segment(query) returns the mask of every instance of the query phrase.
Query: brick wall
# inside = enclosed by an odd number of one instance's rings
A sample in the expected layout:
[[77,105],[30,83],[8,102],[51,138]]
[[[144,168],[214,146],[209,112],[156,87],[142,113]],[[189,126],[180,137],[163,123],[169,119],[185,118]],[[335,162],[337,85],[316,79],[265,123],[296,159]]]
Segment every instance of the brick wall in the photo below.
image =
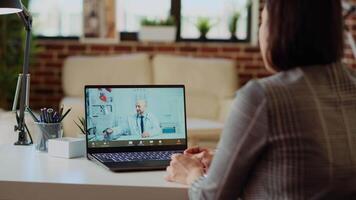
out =
[[[149,53],[151,55],[158,53],[170,54],[188,56],[203,57],[226,58],[236,60],[237,64],[238,74],[240,85],[242,85],[252,78],[258,78],[270,75],[265,69],[260,52],[258,47],[247,44],[225,43],[162,43],[121,42],[121,43],[109,45],[83,44],[76,40],[41,40],[37,42],[43,51],[37,55],[36,63],[31,66],[31,86],[30,105],[35,109],[42,107],[54,107],[58,106],[60,100],[63,96],[63,92],[61,86],[61,71],[64,61],[68,56],[79,55],[94,55],[123,54],[141,52]],[[346,46],[344,62],[350,66],[356,69],[356,61],[353,57],[350,48]],[[356,16],[353,17],[347,21],[347,25],[353,32],[356,39]]]

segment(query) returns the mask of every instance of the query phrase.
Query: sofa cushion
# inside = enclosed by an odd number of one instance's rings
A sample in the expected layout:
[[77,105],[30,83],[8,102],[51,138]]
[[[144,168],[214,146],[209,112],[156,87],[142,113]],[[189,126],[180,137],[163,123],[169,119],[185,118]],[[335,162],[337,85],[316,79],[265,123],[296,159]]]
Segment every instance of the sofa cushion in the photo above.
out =
[[186,108],[187,116],[190,118],[200,118],[207,119],[216,120],[218,115],[219,115],[219,99],[215,96],[211,94],[205,93],[198,91],[191,90],[187,90],[186,93],[186,102],[187,110]]
[[236,65],[234,61],[227,59],[205,58],[197,58],[169,55],[156,55],[153,60],[154,84],[184,84],[186,87],[188,115],[190,117],[210,119],[218,120],[219,116],[219,111],[221,103],[224,99],[232,98],[234,95],[238,87]]
[[65,61],[62,73],[62,83],[65,96],[78,97],[84,97],[84,85],[107,84],[107,85],[112,84],[114,85],[119,84],[125,85],[136,84],[152,84],[152,69],[150,65],[150,59],[148,55],[144,54],[132,54],[128,55],[95,56],[80,56],[70,57]]

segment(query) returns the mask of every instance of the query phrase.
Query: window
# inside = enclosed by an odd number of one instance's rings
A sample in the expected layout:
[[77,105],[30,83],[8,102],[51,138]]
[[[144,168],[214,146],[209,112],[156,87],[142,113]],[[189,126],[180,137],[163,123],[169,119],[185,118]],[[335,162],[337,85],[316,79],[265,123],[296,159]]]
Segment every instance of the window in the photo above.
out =
[[[80,36],[82,33],[82,24],[83,0],[31,0],[29,8],[34,18],[34,34],[36,35],[48,37],[57,37]],[[118,32],[138,32],[141,20],[146,17],[152,19],[165,19],[170,15],[171,5],[171,0],[150,0],[149,4],[146,0],[116,0],[116,10],[117,26]]]
[[33,30],[35,35],[49,37],[64,37],[77,36],[81,35],[82,31],[82,0],[30,0],[29,9],[33,17]]
[[[165,19],[172,13],[176,17],[178,24],[178,40],[199,41],[200,33],[196,26],[199,20],[203,18],[207,19],[212,25],[212,27],[206,36],[206,40],[217,41],[231,41],[233,35],[237,41],[249,41],[251,34],[251,16],[252,8],[246,4],[251,0],[116,0],[116,12],[117,30],[124,34],[135,33],[139,31],[141,20],[145,18],[154,19]],[[82,24],[83,0],[30,0],[29,9],[33,15],[34,21],[33,27],[35,35],[47,37],[79,37],[82,33],[83,29]],[[237,12],[239,13],[239,17],[236,23],[236,33],[232,35],[229,30],[232,15]]]
[[181,31],[180,35],[182,39],[195,39],[200,37],[200,33],[196,27],[200,19],[204,18],[208,20],[212,27],[211,28],[207,35],[207,39],[228,40],[232,37],[230,32],[229,27],[231,20],[235,13],[238,13],[238,19],[236,23],[236,34],[233,34],[240,40],[246,40],[248,36],[249,12],[250,10],[246,0],[181,0]]
[[140,24],[141,20],[145,18],[156,19],[160,20],[165,19],[170,16],[171,4],[171,0],[117,0],[116,7],[118,31],[121,32],[138,32],[140,28]]

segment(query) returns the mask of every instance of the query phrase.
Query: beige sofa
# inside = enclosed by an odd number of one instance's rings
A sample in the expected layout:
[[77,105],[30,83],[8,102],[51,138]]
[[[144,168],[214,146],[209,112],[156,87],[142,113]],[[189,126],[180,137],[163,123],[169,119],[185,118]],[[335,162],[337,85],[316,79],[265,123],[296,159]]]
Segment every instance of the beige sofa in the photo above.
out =
[[125,85],[132,84],[182,84],[186,85],[187,113],[188,118],[195,118],[223,122],[238,86],[237,73],[234,61],[226,59],[194,58],[188,57],[165,55],[155,55],[151,59],[149,55],[143,54],[130,54],[126,55],[106,56],[85,56],[69,57],[65,62],[62,74],[63,89],[65,97],[60,102],[67,108],[72,107],[72,112],[63,122],[65,135],[70,136],[76,136],[80,133],[73,121],[80,116],[84,116],[84,85],[89,84],[113,84],[117,85],[121,84]]

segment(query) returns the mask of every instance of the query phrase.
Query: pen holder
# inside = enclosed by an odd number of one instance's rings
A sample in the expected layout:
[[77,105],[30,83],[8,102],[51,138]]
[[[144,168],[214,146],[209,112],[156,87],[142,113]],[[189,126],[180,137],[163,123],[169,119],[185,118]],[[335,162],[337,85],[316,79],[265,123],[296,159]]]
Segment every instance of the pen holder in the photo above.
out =
[[39,138],[38,139],[35,146],[36,148],[36,150],[46,152],[48,151],[48,140],[50,139],[61,138],[63,134],[62,124],[60,123],[35,123],[36,125],[37,130]]

